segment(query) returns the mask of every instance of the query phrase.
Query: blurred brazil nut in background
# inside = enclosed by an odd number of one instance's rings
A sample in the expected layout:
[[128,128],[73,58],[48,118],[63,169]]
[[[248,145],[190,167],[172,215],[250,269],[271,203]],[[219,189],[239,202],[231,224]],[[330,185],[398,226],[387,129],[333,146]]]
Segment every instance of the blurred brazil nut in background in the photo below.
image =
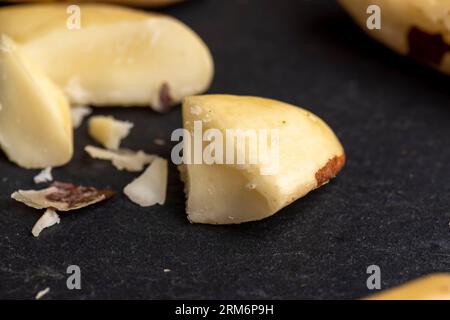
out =
[[200,93],[207,90],[213,78],[213,61],[209,50],[204,42],[187,26],[173,17],[157,13],[152,13],[118,6],[102,4],[83,4],[72,7],[65,4],[33,4],[7,6],[0,9],[0,32],[13,39],[27,56],[41,67],[50,79],[63,90],[72,104],[90,104],[96,106],[149,106],[158,111],[164,111],[177,104],[186,96]]
[[[430,66],[446,74],[450,74],[450,17],[448,13],[450,9],[450,0],[433,1],[429,0],[337,0],[361,28],[369,35],[400,54],[407,56]],[[370,28],[367,21],[372,14],[377,14],[379,19],[379,28]]]

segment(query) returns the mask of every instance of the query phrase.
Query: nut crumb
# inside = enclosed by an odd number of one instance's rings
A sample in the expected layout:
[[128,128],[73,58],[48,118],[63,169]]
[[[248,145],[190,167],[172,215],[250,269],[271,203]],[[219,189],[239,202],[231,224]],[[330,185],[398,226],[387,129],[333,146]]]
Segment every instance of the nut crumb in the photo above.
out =
[[166,145],[166,141],[164,139],[160,138],[155,138],[154,140],[154,144],[157,145],[161,146]]
[[47,182],[49,182],[53,180],[53,177],[51,171],[52,171],[52,167],[48,167],[44,169],[39,173],[39,174],[34,177],[34,182],[37,184]]
[[167,268],[163,269],[164,274],[165,273],[167,273],[171,272],[171,270]]
[[112,165],[119,170],[126,170],[132,172],[142,171],[145,165],[149,164],[155,159],[154,155],[147,154],[141,150],[137,151],[127,150],[129,149],[109,150],[100,148],[89,145],[85,147],[85,151],[93,158],[96,159],[107,160],[111,161]]
[[38,237],[40,233],[41,233],[43,229],[48,228],[56,224],[60,224],[60,219],[58,215],[55,211],[51,209],[47,209],[45,212],[39,219],[35,224],[32,229],[32,233],[34,237]]
[[50,292],[50,288],[48,287],[38,292],[35,297],[35,300],[39,300],[40,299],[46,295]]

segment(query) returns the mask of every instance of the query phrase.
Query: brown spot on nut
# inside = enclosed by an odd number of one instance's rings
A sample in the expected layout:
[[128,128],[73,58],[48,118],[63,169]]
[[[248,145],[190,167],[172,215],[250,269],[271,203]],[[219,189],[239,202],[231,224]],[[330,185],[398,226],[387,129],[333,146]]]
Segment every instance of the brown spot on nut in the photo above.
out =
[[316,172],[315,177],[317,182],[317,186],[319,187],[326,183],[331,179],[335,177],[340,170],[341,170],[345,163],[345,156],[344,154],[340,156],[336,156],[329,160],[326,165]]
[[76,185],[69,183],[59,182],[55,182],[50,185],[58,190],[45,196],[47,200],[54,202],[66,203],[68,208],[80,207],[84,204],[90,203],[94,203],[100,201],[105,200],[113,196],[114,192],[110,190],[99,190],[93,187],[76,186]]
[[445,54],[450,51],[450,45],[445,42],[443,36],[440,34],[431,34],[423,31],[413,26],[408,34],[409,53],[407,54],[414,59],[420,61],[433,65],[438,66],[440,65]]
[[160,106],[160,110],[163,112],[164,112],[168,111],[173,103],[173,100],[170,94],[170,86],[168,85],[169,84],[165,82],[161,85],[159,93]]

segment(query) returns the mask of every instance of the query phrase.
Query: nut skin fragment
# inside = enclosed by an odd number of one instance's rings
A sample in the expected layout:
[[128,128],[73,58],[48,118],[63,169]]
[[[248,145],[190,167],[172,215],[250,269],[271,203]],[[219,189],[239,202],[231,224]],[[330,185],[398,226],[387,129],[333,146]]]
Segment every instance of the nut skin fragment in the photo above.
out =
[[342,156],[336,156],[329,160],[326,165],[316,172],[315,176],[317,181],[317,187],[319,187],[326,183],[333,178],[335,178],[339,172],[343,167],[345,163],[345,155],[340,155]]
[[110,190],[97,190],[96,188],[92,187],[77,186],[73,184],[69,183],[59,182],[55,182],[51,184],[52,187],[56,187],[58,190],[45,196],[49,201],[66,203],[69,208],[74,207],[78,207],[83,205],[87,203],[91,203],[97,199],[102,198],[100,199],[105,200],[111,198],[114,194],[114,192]]
[[76,186],[75,184],[60,182],[53,182],[49,188],[38,190],[19,190],[13,193],[10,197],[16,200],[36,209],[51,209],[59,211],[67,211],[79,209],[99,202],[107,199],[114,195],[114,191],[110,190],[99,190],[93,187]]

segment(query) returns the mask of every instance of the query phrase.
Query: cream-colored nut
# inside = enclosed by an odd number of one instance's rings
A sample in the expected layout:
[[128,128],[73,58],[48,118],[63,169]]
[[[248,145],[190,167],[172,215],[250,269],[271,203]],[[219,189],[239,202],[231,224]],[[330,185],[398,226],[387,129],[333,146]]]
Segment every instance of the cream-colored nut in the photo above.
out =
[[209,87],[213,74],[213,64],[211,55],[206,45],[189,27],[172,17],[117,6],[96,4],[79,5],[81,14],[79,30],[76,17],[67,14],[67,4],[12,5],[0,9],[0,32],[5,33],[22,45],[25,52],[35,61],[39,63],[51,79],[64,90],[73,104],[90,104],[98,106],[152,106],[155,110],[163,111],[180,102],[183,97],[205,91]]
[[[431,66],[442,72],[450,74],[450,16],[448,13],[450,9],[450,0],[441,0],[437,1],[431,0],[339,0],[340,3],[356,22],[367,34],[401,54],[406,55]],[[380,9],[380,25],[381,29],[369,29],[366,24],[371,13],[367,13],[368,7],[376,4]]]
[[[187,212],[189,221],[197,223],[220,224],[232,224],[263,219],[270,216],[297,199],[326,183],[338,173],[344,164],[345,160],[344,150],[334,133],[321,119],[305,110],[282,102],[262,98],[225,95],[204,95],[185,98],[183,106],[183,114],[184,128],[188,130],[195,139],[195,130],[201,120],[203,132],[206,136],[209,129],[218,130],[223,135],[222,146],[233,140],[225,135],[231,130],[252,133],[257,137],[262,133],[270,131],[264,139],[259,138],[258,152],[262,150],[266,140],[270,141],[270,148],[276,151],[268,159],[277,159],[278,166],[272,171],[265,171],[270,161],[260,161],[240,163],[226,162],[209,164],[204,160],[199,164],[186,157],[184,164],[179,167],[187,196]],[[236,142],[232,148],[234,155],[242,154]],[[251,138],[246,139],[246,150],[250,150]],[[190,143],[183,140],[183,153]],[[208,143],[203,143],[203,158]],[[195,154],[195,145],[190,152]],[[191,145],[195,144],[191,138]]]
[[130,131],[134,126],[131,122],[125,121],[116,120],[111,116],[94,116],[89,118],[88,127],[88,131],[91,137],[96,141],[101,144],[108,149],[117,150],[119,147],[122,140],[127,137]]
[[49,80],[38,66],[34,65],[13,41],[3,34],[0,40],[0,147],[6,154],[10,160],[25,168],[42,168],[64,165],[71,159],[73,151],[72,130],[69,105],[62,92]]

